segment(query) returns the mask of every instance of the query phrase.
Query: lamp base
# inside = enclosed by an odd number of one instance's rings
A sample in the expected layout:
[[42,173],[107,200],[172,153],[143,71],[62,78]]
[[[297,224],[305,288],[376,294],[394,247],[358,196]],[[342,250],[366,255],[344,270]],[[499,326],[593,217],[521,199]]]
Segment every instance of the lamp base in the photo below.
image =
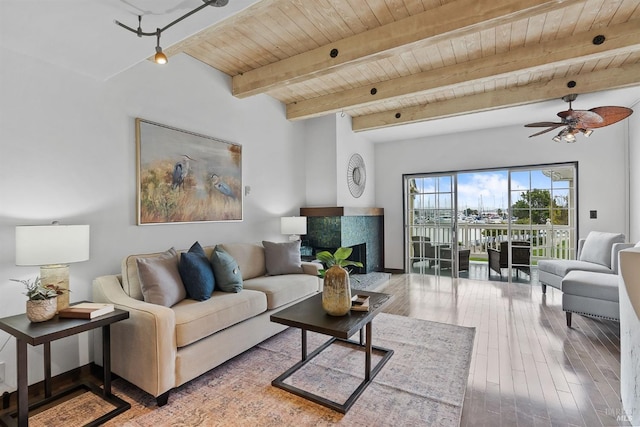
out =
[[40,278],[42,286],[51,285],[49,284],[57,286],[64,291],[62,294],[57,296],[57,309],[58,313],[62,309],[69,307],[69,265],[58,264],[54,265],[40,266]]
[[293,235],[289,235],[289,241],[296,241],[301,240],[300,237],[300,235],[294,234]]

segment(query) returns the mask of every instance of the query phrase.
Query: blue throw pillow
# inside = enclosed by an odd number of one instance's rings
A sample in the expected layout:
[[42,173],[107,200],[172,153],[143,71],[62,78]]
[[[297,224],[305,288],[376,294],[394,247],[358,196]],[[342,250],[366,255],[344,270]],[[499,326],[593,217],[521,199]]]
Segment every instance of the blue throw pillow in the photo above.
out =
[[187,252],[181,254],[178,266],[179,272],[187,292],[189,298],[199,301],[203,301],[209,299],[215,287],[215,279],[211,265],[203,249],[197,241]]
[[233,292],[237,293],[242,290],[243,286],[242,276],[238,265],[235,259],[225,251],[217,247],[216,246],[211,258],[211,262],[216,282],[216,287],[220,290],[226,292]]

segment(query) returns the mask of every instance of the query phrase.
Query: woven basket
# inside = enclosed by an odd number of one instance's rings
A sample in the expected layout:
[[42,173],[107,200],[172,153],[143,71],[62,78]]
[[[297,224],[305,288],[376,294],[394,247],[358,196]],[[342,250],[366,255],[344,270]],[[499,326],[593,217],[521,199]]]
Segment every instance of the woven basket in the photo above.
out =
[[32,322],[41,322],[46,321],[51,319],[55,316],[57,309],[57,297],[41,300],[28,300],[26,307],[26,314],[28,319]]

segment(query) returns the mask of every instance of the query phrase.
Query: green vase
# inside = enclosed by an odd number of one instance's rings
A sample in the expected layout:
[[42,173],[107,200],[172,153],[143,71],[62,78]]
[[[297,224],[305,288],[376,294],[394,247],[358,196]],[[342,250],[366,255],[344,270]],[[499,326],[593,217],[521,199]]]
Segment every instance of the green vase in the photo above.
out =
[[351,305],[351,292],[349,274],[345,269],[337,265],[334,265],[326,271],[324,281],[322,300],[323,309],[330,315],[335,316],[341,316],[345,315],[350,311]]

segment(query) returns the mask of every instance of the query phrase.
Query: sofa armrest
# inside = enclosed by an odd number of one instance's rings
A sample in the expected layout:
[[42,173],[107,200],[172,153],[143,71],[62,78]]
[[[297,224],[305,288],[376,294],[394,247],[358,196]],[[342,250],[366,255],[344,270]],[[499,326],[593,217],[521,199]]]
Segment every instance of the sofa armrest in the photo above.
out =
[[586,239],[583,238],[578,240],[578,244],[576,256],[576,260],[579,260],[581,255],[582,250],[584,246]]
[[634,243],[614,243],[612,247],[611,262],[611,268],[614,274],[618,274],[619,270],[619,252],[622,250],[634,247]]
[[319,272],[319,270],[323,268],[322,264],[318,262],[306,262],[302,261],[302,266],[304,274],[310,274],[308,275],[318,276]]
[[175,387],[175,361],[176,357],[175,318],[173,310],[167,307],[148,303],[130,297],[123,291],[118,275],[96,277],[93,282],[93,299],[97,302],[112,303],[117,308],[128,311],[130,315],[129,319],[111,325],[111,361],[113,371],[135,385],[156,397]]

